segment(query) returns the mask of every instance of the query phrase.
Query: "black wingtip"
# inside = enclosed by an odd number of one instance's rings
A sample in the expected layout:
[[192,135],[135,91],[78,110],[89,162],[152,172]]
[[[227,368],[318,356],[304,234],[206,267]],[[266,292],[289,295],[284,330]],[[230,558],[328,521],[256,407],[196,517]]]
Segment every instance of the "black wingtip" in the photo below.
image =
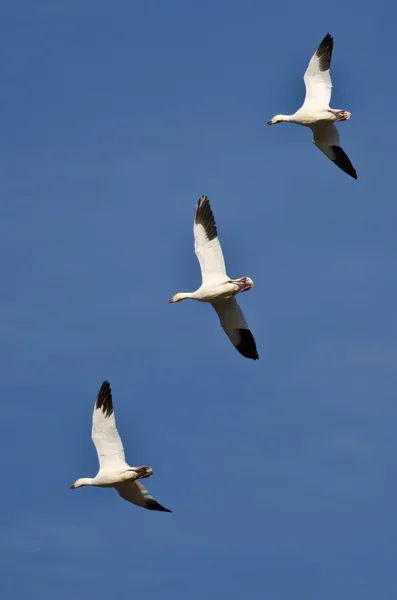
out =
[[194,222],[198,225],[202,225],[205,231],[207,239],[210,241],[217,237],[217,229],[214,216],[212,211],[208,197],[203,195],[198,201],[196,208],[195,214],[195,218]]
[[146,500],[145,508],[149,510],[152,510],[171,513],[172,511],[169,509],[159,504],[157,501],[153,500],[148,500],[147,502]]
[[335,155],[335,159],[333,162],[342,170],[353,178],[357,180],[357,173],[351,162],[349,158],[344,151],[340,146],[331,146],[332,149]]
[[240,341],[236,348],[244,357],[256,360],[260,359],[258,354],[255,340],[250,330],[246,329],[239,329]]
[[97,396],[96,403],[96,409],[101,409],[105,416],[108,417],[113,413],[112,394],[110,385],[109,381],[105,380],[102,384]]
[[196,215],[198,211],[203,210],[206,205],[210,206],[209,200],[207,196],[206,195],[202,195],[199,199],[197,203],[196,210]]
[[324,37],[321,43],[333,43],[333,38],[331,34],[329,33],[327,33]]
[[315,53],[319,60],[319,67],[321,71],[328,71],[330,68],[333,47],[334,41],[333,43],[333,38],[328,32],[321,42],[317,49]]

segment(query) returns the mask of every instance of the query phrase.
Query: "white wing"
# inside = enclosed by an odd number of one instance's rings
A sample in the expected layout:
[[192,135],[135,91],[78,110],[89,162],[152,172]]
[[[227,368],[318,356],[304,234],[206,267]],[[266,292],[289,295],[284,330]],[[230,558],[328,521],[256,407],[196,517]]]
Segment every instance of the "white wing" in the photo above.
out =
[[167,512],[172,512],[172,511],[162,506],[150,495],[142,484],[138,482],[130,481],[116,484],[115,487],[121,497],[128,501],[146,509]]
[[306,96],[303,106],[306,108],[328,108],[331,97],[332,83],[330,73],[330,66],[333,47],[333,39],[331,35],[327,34],[322,41],[311,59],[304,75],[304,80],[306,88]]
[[93,413],[92,438],[97,451],[99,461],[100,469],[115,468],[126,466],[124,450],[119,434],[117,430],[113,408],[111,390],[109,382],[104,381],[98,393]]
[[259,358],[254,338],[248,326],[244,316],[235,298],[213,302],[212,305],[218,314],[222,327],[237,350],[245,357],[255,360]]
[[321,122],[311,126],[313,133],[313,142],[321,151],[343,171],[357,180],[357,173],[350,160],[340,145],[340,139],[338,129],[331,123]]
[[194,232],[195,252],[199,261],[202,275],[202,284],[213,283],[217,281],[223,282],[227,277],[224,259],[220,243],[217,236],[217,230],[213,213],[207,196],[202,196],[199,200],[196,207],[194,221]]

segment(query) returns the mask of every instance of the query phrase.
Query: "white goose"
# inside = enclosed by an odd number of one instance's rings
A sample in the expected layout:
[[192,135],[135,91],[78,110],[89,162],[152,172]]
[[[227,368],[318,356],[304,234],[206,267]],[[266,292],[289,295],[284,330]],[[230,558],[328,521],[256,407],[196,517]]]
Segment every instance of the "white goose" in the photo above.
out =
[[158,503],[137,480],[149,477],[154,473],[150,466],[130,467],[125,461],[124,449],[116,425],[110,385],[108,381],[104,381],[99,391],[96,401],[93,414],[92,439],[97,451],[100,469],[94,478],[79,478],[70,488],[75,489],[83,486],[114,487],[122,498],[139,506],[147,509],[168,512],[172,512]]
[[280,114],[273,117],[267,124],[270,125],[282,122],[290,122],[311,128],[313,135],[313,143],[332,161],[341,169],[356,180],[357,174],[350,160],[341,147],[339,133],[333,123],[348,120],[352,114],[348,111],[337,109],[331,109],[329,105],[331,98],[332,83],[330,73],[330,66],[333,47],[333,37],[328,33],[322,41],[311,59],[304,76],[304,80],[306,88],[306,95],[304,103],[300,109],[292,115],[284,115]]
[[253,286],[253,281],[248,277],[232,280],[227,275],[221,246],[217,236],[217,229],[209,201],[206,196],[202,196],[197,203],[194,220],[194,229],[195,251],[200,264],[202,276],[202,285],[193,293],[177,293],[168,303],[173,303],[188,299],[211,303],[218,315],[222,327],[237,350],[245,357],[255,360],[259,358],[255,341],[242,312],[234,297],[238,293],[250,290]]

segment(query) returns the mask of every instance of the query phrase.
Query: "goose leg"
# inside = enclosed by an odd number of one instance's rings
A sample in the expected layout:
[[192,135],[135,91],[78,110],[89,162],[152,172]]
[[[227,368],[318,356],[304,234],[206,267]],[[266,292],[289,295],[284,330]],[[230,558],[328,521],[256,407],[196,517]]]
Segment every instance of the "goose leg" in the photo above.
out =
[[335,122],[339,122],[348,120],[350,118],[351,114],[350,112],[343,110],[338,110],[328,109],[328,111],[336,117],[334,121]]

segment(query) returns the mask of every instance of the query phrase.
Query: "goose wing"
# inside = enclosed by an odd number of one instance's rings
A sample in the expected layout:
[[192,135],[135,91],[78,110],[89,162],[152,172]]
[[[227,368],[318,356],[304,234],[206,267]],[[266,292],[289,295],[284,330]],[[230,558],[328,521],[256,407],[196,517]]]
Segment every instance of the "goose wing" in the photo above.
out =
[[108,381],[104,381],[98,393],[93,413],[92,434],[92,439],[97,451],[99,461],[100,469],[117,468],[127,466],[122,442],[117,429],[113,407],[111,388]]
[[313,142],[323,153],[343,171],[355,179],[357,179],[357,173],[349,158],[340,145],[340,138],[338,130],[332,123],[321,122],[312,126],[311,128],[313,132]]
[[167,512],[172,512],[172,511],[162,506],[152,497],[141,483],[136,481],[128,481],[122,483],[116,484],[115,487],[121,497],[128,501],[146,509]]
[[243,356],[255,360],[259,358],[255,340],[251,332],[248,327],[247,323],[242,311],[235,298],[233,298],[211,303],[217,313],[222,327],[232,343]]
[[194,240],[195,252],[199,261],[202,275],[202,284],[224,281],[227,277],[224,259],[221,246],[218,238],[217,229],[213,213],[207,196],[202,196],[199,200],[195,209],[194,224]]
[[331,35],[327,34],[318,47],[311,59],[304,75],[304,80],[306,88],[306,96],[303,106],[306,108],[327,108],[331,99],[332,83],[330,73],[330,69],[333,46],[333,39]]

